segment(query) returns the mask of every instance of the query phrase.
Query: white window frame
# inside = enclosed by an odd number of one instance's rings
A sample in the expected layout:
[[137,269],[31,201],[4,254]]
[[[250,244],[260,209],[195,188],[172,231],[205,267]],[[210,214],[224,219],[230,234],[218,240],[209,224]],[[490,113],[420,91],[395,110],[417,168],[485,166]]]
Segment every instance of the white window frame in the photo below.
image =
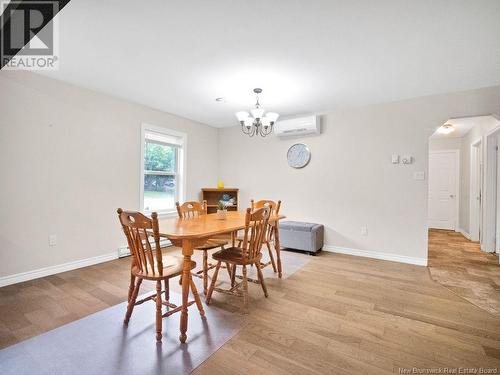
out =
[[[146,214],[151,214],[154,210],[150,211],[144,209],[144,164],[145,142],[145,137],[147,132],[152,132],[167,136],[176,137],[182,139],[182,147],[179,147],[177,156],[178,158],[176,176],[176,195],[175,199],[181,202],[185,200],[186,194],[186,176],[187,154],[187,134],[185,133],[159,126],[143,123],[141,125],[141,135],[140,139],[141,145],[140,168],[140,204],[139,202],[140,211]],[[157,210],[156,212],[161,216],[172,216],[177,215],[176,208],[174,207],[167,210]]]

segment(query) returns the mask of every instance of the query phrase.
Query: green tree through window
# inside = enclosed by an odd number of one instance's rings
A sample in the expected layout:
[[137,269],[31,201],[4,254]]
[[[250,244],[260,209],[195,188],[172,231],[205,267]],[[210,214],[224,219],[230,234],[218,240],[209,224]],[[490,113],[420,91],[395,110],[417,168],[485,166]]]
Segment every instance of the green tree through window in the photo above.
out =
[[142,190],[142,200],[141,209],[146,211],[169,212],[174,212],[175,208],[175,202],[182,199],[183,177],[183,166],[179,164],[183,159],[185,137],[180,134],[171,134],[168,129],[152,128],[150,129],[143,125],[142,139],[143,147]]
[[173,147],[149,142],[145,142],[145,150],[144,165],[145,171],[156,171],[175,172],[175,156],[176,152],[174,147]]

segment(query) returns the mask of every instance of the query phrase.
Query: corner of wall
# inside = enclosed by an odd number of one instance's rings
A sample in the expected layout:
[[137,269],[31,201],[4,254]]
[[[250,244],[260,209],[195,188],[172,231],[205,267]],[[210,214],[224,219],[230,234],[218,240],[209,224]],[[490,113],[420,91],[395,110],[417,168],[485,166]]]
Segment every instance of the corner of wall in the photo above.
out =
[[222,128],[217,128],[217,161],[216,172],[217,180],[220,180],[221,176],[221,169],[220,171],[221,165],[221,138]]

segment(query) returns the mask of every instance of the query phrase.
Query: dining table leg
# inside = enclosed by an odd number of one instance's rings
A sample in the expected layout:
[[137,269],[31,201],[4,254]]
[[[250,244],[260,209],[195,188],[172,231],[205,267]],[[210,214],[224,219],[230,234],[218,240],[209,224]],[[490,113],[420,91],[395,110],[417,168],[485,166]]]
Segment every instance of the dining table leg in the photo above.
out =
[[182,252],[184,257],[182,277],[182,305],[180,323],[180,334],[179,339],[181,343],[185,343],[187,339],[188,313],[188,301],[190,288],[191,276],[191,256],[193,253],[193,246],[190,240],[184,239],[182,242]]
[[275,225],[274,232],[274,242],[277,259],[278,277],[282,279],[282,269],[281,252],[281,248],[279,234],[279,223],[277,220]]
[[231,246],[234,247],[235,247],[237,234],[238,233],[237,231],[233,231],[232,233],[231,231]]

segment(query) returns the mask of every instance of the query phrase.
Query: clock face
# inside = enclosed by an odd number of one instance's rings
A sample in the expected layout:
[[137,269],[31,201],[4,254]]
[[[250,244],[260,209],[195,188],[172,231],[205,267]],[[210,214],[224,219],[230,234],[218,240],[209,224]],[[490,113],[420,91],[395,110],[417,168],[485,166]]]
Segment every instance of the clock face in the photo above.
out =
[[304,144],[294,144],[288,149],[287,156],[287,160],[289,165],[294,168],[302,168],[306,166],[310,161],[311,153],[308,147]]

